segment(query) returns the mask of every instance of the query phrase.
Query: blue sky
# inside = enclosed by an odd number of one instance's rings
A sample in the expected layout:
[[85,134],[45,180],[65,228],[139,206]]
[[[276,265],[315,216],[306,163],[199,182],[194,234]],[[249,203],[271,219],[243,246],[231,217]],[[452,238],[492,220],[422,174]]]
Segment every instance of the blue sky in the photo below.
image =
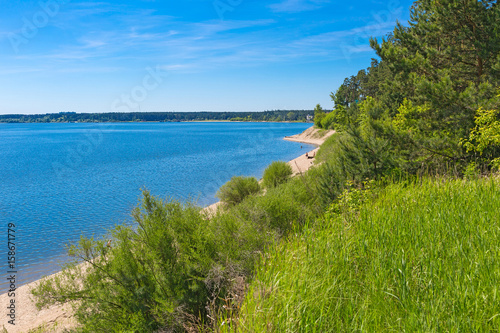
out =
[[328,109],[333,107],[329,94],[337,89],[345,78],[368,66],[375,53],[369,46],[369,36],[381,37],[392,31],[396,21],[407,22],[412,1],[402,0],[374,1],[282,0],[263,1],[251,0],[194,0],[164,1],[146,0],[123,3],[115,1],[81,2],[74,0],[9,1],[0,0],[0,87],[0,114],[21,113],[144,111],[257,111],[279,109],[313,109],[317,103]]

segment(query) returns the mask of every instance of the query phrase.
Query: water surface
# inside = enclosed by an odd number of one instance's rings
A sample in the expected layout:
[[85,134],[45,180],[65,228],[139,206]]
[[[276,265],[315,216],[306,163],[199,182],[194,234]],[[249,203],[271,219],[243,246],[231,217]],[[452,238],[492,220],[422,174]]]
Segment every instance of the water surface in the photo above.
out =
[[[116,224],[131,223],[130,211],[137,205],[142,189],[149,189],[155,196],[176,198],[181,201],[192,200],[203,206],[216,202],[215,194],[218,188],[235,175],[255,176],[260,179],[265,168],[274,160],[290,160],[300,155],[308,145],[283,140],[284,136],[300,133],[312,125],[301,123],[236,123],[203,122],[199,123],[128,123],[92,124],[0,124],[0,222],[6,233],[8,223],[16,223],[18,286],[59,270],[61,262],[66,261],[65,244],[76,242],[83,235],[100,237]],[[5,268],[3,274],[7,274],[7,251],[3,250]],[[2,282],[0,292],[6,292],[6,284]]]

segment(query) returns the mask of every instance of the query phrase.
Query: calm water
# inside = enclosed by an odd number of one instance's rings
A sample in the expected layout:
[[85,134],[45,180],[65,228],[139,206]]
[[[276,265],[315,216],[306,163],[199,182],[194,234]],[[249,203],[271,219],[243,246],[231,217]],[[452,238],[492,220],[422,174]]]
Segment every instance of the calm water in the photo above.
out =
[[[234,175],[254,176],[260,179],[266,166],[275,160],[290,160],[300,155],[307,145],[281,140],[285,136],[299,133],[312,125],[308,124],[265,123],[128,123],[124,124],[0,124],[0,220],[6,244],[7,225],[12,222],[16,224],[18,286],[59,270],[60,265],[65,259],[65,244],[75,242],[82,236],[103,236],[114,224],[131,223],[130,211],[138,204],[142,188],[150,190],[156,196],[196,201],[200,207],[216,202],[215,194],[218,188]],[[7,251],[2,249],[4,271],[0,275],[7,275]],[[1,293],[6,292],[6,285],[1,278]]]

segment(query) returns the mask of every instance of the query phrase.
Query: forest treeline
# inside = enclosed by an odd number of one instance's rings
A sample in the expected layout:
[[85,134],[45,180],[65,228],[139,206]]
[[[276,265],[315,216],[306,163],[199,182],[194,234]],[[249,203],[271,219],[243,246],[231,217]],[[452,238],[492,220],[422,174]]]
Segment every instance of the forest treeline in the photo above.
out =
[[274,121],[278,122],[283,121],[292,121],[305,122],[309,114],[312,119],[313,110],[272,110],[274,111],[252,112],[133,112],[93,113],[84,113],[66,112],[43,114],[24,115],[18,114],[0,115],[0,122],[13,123],[40,123],[63,122],[172,122],[195,121]]
[[496,144],[484,144],[496,138],[474,135],[478,126],[494,126],[498,119],[500,67],[500,17],[497,1],[442,1],[416,1],[411,10],[410,20],[407,25],[398,23],[392,33],[381,40],[371,39],[370,44],[380,59],[373,59],[370,67],[346,78],[344,82],[331,96],[336,106],[332,112],[326,114],[318,104],[315,111],[315,124],[322,128],[332,128],[338,130],[338,161],[349,174],[358,178],[379,176],[387,173],[400,171],[414,173],[421,169],[434,170],[447,166],[461,170],[472,162],[487,168],[492,158],[500,153],[497,138]]
[[271,165],[264,173],[264,183],[245,177],[235,177],[218,190],[222,208],[212,215],[191,204],[158,199],[145,190],[141,204],[133,211],[135,226],[119,226],[110,232],[110,240],[85,238],[69,249],[74,260],[63,273],[40,284],[34,291],[39,306],[72,302],[79,325],[74,332],[332,332],[436,332],[440,331],[487,332],[499,331],[500,239],[500,180],[496,173],[500,164],[500,82],[500,9],[496,1],[454,0],[415,0],[408,24],[397,24],[393,32],[382,40],[372,39],[370,44],[380,58],[347,80],[331,95],[336,107],[328,113],[318,105],[314,113],[316,126],[337,131],[324,142],[314,159],[316,166],[298,177],[292,177],[284,164]]

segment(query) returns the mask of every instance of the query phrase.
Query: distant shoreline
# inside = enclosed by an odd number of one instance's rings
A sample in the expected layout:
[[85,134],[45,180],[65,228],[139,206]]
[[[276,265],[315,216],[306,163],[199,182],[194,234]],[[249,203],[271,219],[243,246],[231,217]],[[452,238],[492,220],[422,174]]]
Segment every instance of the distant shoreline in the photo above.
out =
[[80,122],[76,121],[52,122],[8,122],[0,120],[0,124],[66,124],[91,124],[95,125],[102,124],[181,124],[204,123],[232,123],[230,124],[239,123],[264,123],[287,124],[309,124],[313,125],[313,122],[303,121],[288,121],[290,120],[282,121],[254,120],[194,120],[172,121],[95,121],[97,122],[83,121]]
[[8,122],[0,120],[0,124],[121,124],[119,123],[128,124],[155,123],[164,123],[168,124],[183,123],[204,123],[208,122],[221,123],[310,123],[312,126],[312,122],[302,121],[275,121],[253,120],[246,121],[236,120],[197,120],[175,121],[122,121],[84,122],[73,122],[69,121],[59,122]]
[[307,122],[311,120],[314,113],[314,110],[275,110],[274,111],[222,112],[211,112],[207,111],[187,112],[118,112],[86,113],[66,112],[42,114],[0,114],[0,123],[87,123],[140,122],[178,122],[201,121],[227,121],[258,122],[262,121],[269,122]]

